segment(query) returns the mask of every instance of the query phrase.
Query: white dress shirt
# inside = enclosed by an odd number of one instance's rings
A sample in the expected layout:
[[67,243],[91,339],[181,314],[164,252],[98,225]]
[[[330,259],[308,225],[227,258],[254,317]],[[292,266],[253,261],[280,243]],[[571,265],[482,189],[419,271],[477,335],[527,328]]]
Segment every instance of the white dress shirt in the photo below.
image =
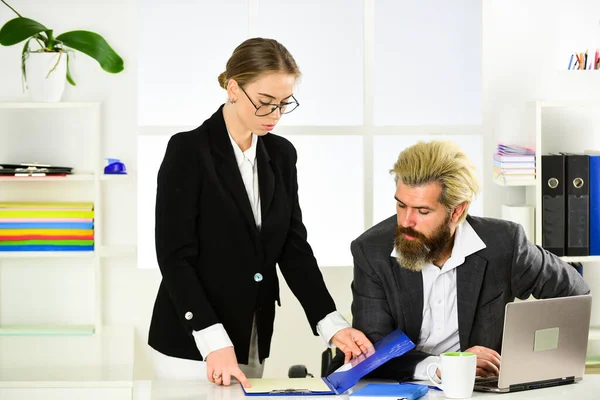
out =
[[[236,161],[240,171],[252,210],[257,228],[260,230],[262,221],[261,208],[261,203],[259,190],[258,171],[256,161],[256,153],[258,137],[252,133],[252,140],[250,148],[243,152],[235,142],[230,133],[229,136],[235,155]],[[208,327],[202,330],[193,332],[194,340],[204,360],[210,352],[233,345],[223,325],[219,323]],[[331,338],[340,330],[344,328],[350,327],[350,325],[339,312],[335,311],[328,315],[317,324],[317,331],[324,340],[327,345],[331,346]]]
[[[434,355],[427,358],[417,364],[414,374],[414,379],[420,379],[427,380],[426,367],[431,363],[436,363],[440,361],[439,354],[446,352],[460,350],[460,344],[458,326],[457,301],[456,268],[463,264],[466,257],[486,247],[485,243],[481,239],[466,220],[457,225],[451,256],[441,268],[431,264],[426,265],[422,270],[423,284],[423,309],[422,324],[416,350]],[[395,248],[391,257],[397,257]]]

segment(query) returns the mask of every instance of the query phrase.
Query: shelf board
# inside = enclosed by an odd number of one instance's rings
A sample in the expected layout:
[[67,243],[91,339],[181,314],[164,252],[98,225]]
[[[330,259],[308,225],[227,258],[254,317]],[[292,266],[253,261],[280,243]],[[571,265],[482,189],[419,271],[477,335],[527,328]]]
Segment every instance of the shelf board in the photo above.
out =
[[92,325],[50,325],[46,326],[42,325],[8,325],[6,326],[0,326],[0,336],[82,336],[93,335],[95,331],[95,327]]
[[42,102],[0,102],[0,109],[58,109],[81,108],[90,108],[99,107],[101,103],[95,102],[50,102],[46,103]]
[[94,256],[95,252],[93,251],[13,251],[0,251],[0,259],[11,258],[89,258]]
[[51,176],[29,177],[14,177],[12,176],[8,177],[4,176],[0,177],[0,182],[62,182],[85,181],[94,181],[94,174],[74,174],[70,175],[53,177]]
[[100,176],[100,180],[103,181],[126,181],[134,178],[133,174],[127,173],[129,174],[104,174]]
[[114,388],[133,387],[134,341],[134,331],[132,327],[104,327],[102,331],[91,335],[81,336],[0,336],[0,388],[92,388],[110,387]]
[[577,257],[563,256],[564,257],[560,257],[563,261],[568,262],[579,262],[583,263],[590,262],[600,262],[600,256],[581,256]]
[[[0,251],[0,259],[13,258],[92,258],[97,253],[94,251],[17,251],[13,252],[7,251],[4,252]],[[107,258],[128,257],[136,257],[137,253],[137,245],[115,245],[113,246],[101,246],[98,251],[99,256]]]
[[133,245],[116,245],[114,246],[102,246],[99,251],[100,251],[100,256],[108,258],[113,257],[136,257],[137,253],[137,246]]
[[524,180],[506,181],[500,178],[494,178],[493,181],[496,185],[503,186],[535,186],[536,184],[536,180]]

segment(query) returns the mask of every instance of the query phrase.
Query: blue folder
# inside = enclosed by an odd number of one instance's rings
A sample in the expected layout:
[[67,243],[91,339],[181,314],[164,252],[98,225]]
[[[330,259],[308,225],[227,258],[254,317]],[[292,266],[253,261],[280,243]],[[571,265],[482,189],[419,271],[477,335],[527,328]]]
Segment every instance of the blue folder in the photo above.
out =
[[[313,391],[298,387],[257,392],[246,392],[242,385],[244,392],[247,396],[264,396],[309,395],[339,395],[351,388],[363,377],[391,359],[398,357],[413,349],[416,345],[401,330],[397,329],[386,336],[374,344],[367,352],[351,360],[326,377],[321,378],[329,389],[328,391]],[[293,386],[295,379],[288,379],[290,386]],[[303,379],[297,379],[298,383]]]
[[353,393],[349,396],[364,397],[392,397],[399,400],[415,400],[427,394],[429,389],[427,385],[404,383],[397,384],[391,383],[389,384],[369,384]]

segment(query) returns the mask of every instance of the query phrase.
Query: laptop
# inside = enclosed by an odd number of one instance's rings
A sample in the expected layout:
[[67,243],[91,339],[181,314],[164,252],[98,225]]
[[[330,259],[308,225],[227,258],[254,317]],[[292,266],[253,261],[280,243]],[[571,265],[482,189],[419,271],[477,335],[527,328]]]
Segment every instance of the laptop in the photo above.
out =
[[592,299],[591,295],[513,302],[506,305],[501,356],[501,365],[498,378],[476,378],[474,389],[478,391],[505,393],[568,384],[581,380],[584,374],[590,322]]

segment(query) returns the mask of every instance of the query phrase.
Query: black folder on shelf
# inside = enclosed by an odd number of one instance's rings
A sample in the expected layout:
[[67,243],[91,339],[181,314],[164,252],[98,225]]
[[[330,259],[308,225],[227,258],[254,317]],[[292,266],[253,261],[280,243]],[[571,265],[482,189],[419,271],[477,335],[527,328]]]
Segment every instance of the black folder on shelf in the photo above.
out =
[[566,154],[566,194],[567,198],[566,209],[566,256],[589,256],[589,250],[589,155]]
[[23,163],[21,164],[0,164],[0,175],[17,176],[62,175],[72,174],[73,168],[71,167],[54,166],[45,164],[29,163]]
[[566,203],[565,192],[565,156],[561,154],[551,154],[549,155],[542,155],[542,231],[542,247],[552,253],[558,256],[565,256],[565,207]]

